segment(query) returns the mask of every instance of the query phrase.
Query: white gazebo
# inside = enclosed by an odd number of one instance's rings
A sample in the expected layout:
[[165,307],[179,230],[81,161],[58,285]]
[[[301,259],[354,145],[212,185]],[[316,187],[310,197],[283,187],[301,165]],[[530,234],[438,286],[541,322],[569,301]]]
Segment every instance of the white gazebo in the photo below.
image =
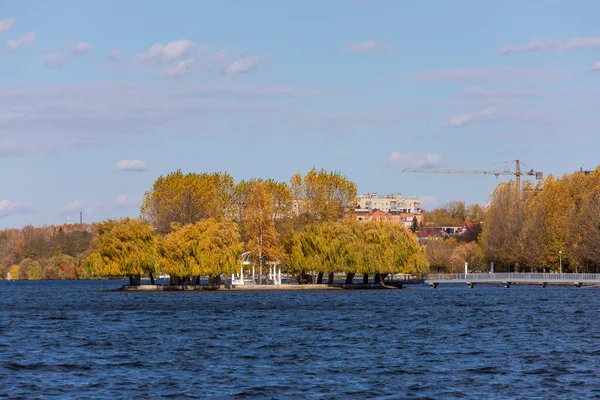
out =
[[[257,285],[254,262],[249,261],[252,253],[249,251],[241,254],[238,258],[241,262],[240,271],[239,275],[232,274],[232,285]],[[265,264],[269,266],[269,271],[267,284],[277,285],[281,285],[281,267],[278,267],[279,263],[278,261],[270,261]],[[251,264],[252,274],[248,279],[244,271],[246,265],[248,272],[250,269]],[[261,278],[259,275],[259,282]]]

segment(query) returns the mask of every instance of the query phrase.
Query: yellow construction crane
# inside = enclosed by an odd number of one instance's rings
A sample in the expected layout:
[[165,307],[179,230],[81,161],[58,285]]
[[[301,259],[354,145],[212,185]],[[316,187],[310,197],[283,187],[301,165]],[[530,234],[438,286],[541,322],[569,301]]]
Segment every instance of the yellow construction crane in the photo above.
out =
[[516,177],[516,182],[518,187],[520,188],[520,177],[524,175],[535,176],[537,181],[543,179],[543,172],[535,172],[532,168],[530,171],[523,173],[521,170],[520,160],[515,160],[516,166],[515,171],[506,170],[502,171],[498,170],[489,171],[481,170],[464,170],[450,169],[446,170],[434,169],[403,169],[402,172],[411,172],[434,173],[446,173],[469,174],[486,174],[493,175],[497,177],[500,175],[512,175]]

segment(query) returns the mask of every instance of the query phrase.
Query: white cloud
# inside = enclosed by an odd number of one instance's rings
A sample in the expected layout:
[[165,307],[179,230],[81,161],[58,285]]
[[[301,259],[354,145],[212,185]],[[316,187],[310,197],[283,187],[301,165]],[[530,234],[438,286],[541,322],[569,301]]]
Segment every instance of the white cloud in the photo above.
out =
[[358,42],[351,43],[346,46],[344,50],[347,52],[356,53],[373,52],[392,53],[398,53],[399,49],[392,45],[387,43],[374,41],[364,41]]
[[227,126],[233,117],[248,120],[258,118],[258,111],[268,116],[275,110],[292,109],[293,105],[308,98],[330,94],[330,89],[299,88],[287,86],[260,86],[222,82],[216,83],[169,83],[132,83],[66,84],[39,86],[0,85],[0,155],[33,155],[110,145],[123,140],[135,140],[159,125],[165,127],[184,124],[194,124],[207,130],[196,129],[197,135],[209,134],[214,121],[222,121]]
[[258,68],[262,61],[260,57],[252,56],[248,56],[234,61],[227,66],[224,70],[224,74],[232,74],[245,73],[253,70]]
[[[555,80],[563,75],[563,71],[555,68],[541,67],[482,67],[480,68],[448,69],[430,70],[426,70],[412,76],[402,79],[403,82],[455,82],[478,83],[493,83],[522,82],[542,81]],[[389,78],[385,78],[380,81],[396,81],[399,79]]]
[[5,217],[10,215],[26,213],[33,211],[36,209],[33,205],[26,203],[17,203],[7,200],[0,200],[0,218]]
[[68,215],[77,213],[85,211],[88,212],[90,211],[90,208],[85,206],[80,200],[74,200],[69,202],[63,207],[63,208],[60,213],[62,215]]
[[116,61],[120,59],[121,54],[119,50],[112,50],[107,53],[106,58],[112,61]]
[[86,53],[91,51],[91,44],[87,42],[78,42],[70,45],[67,51],[61,51],[51,50],[51,53],[44,57],[44,66],[48,68],[56,68],[60,67],[68,60],[72,57]]
[[115,165],[115,169],[119,171],[143,171],[147,170],[147,166],[145,162],[142,160],[121,160]]
[[500,50],[500,53],[505,55],[522,52],[563,52],[572,50],[589,49],[596,49],[600,48],[600,37],[589,37],[585,38],[574,38],[568,41],[546,40],[534,40],[524,44],[503,46]]
[[169,62],[174,61],[189,54],[190,51],[197,46],[194,42],[187,40],[172,41],[164,45],[159,43],[153,45],[144,53],[138,56],[144,60],[148,60],[158,62]]
[[462,127],[470,124],[474,121],[474,117],[468,114],[465,114],[457,116],[451,117],[450,121],[444,126],[449,127],[454,127],[452,128]]
[[84,215],[84,217],[98,218],[107,216],[112,217],[126,210],[133,208],[137,208],[141,206],[141,199],[125,195],[119,195],[114,202],[87,204],[79,200],[70,201],[58,214],[64,216],[72,216],[78,218],[81,211]]
[[420,197],[420,199],[421,201],[423,206],[427,208],[433,208],[437,204],[437,200],[435,196],[431,195],[427,195]]
[[2,52],[7,53],[15,53],[22,49],[22,48],[34,45],[36,41],[36,32],[28,32],[24,34],[18,39],[14,40],[10,40],[6,42]]
[[483,109],[481,112],[482,115],[487,116],[496,114],[498,111],[499,110],[495,107],[490,107]]
[[405,167],[415,168],[422,169],[430,169],[435,168],[440,166],[443,162],[442,158],[439,156],[427,153],[426,154],[412,155],[403,155],[398,152],[392,152],[388,157],[388,162],[391,164],[401,164]]
[[49,54],[45,56],[43,62],[44,62],[44,66],[48,68],[57,68],[61,66],[68,60],[69,56],[66,54],[61,54],[55,53],[53,54]]
[[462,93],[467,96],[487,98],[491,99],[494,98],[514,98],[529,97],[534,96],[540,92],[532,90],[522,89],[489,89],[482,87],[471,87],[463,90]]
[[5,20],[0,20],[0,33],[4,33],[9,31],[11,28],[15,20],[15,19],[13,16],[12,18],[4,19]]
[[600,61],[596,62],[592,65],[591,70],[591,71],[596,72],[600,72]]
[[182,61],[181,61],[177,63],[177,64],[173,66],[168,68],[165,72],[165,73],[168,77],[172,77],[174,78],[182,76],[187,73],[191,70],[194,64],[194,62],[190,59]]
[[495,116],[499,111],[497,107],[488,107],[484,109],[475,114],[464,114],[452,117],[448,123],[442,126],[452,128],[459,128]]
[[139,207],[141,204],[141,200],[138,198],[133,198],[127,195],[121,195],[116,199],[115,206],[115,207],[122,208]]
[[76,55],[85,53],[91,51],[91,44],[88,42],[79,42],[73,44],[69,46],[70,53],[73,55]]

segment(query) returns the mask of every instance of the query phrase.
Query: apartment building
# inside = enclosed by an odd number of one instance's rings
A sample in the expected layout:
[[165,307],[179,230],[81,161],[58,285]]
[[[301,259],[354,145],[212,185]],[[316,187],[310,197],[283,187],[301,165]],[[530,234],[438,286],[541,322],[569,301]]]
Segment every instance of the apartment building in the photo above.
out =
[[392,194],[384,196],[380,196],[376,193],[372,194],[364,194],[360,196],[354,213],[355,217],[358,221],[386,221],[398,223],[403,223],[406,227],[411,227],[415,218],[418,224],[422,224],[424,216],[420,199],[414,198],[405,198],[400,194]]
[[421,200],[417,198],[406,198],[399,194],[391,194],[383,196],[379,196],[377,193],[365,194],[360,195],[358,204],[354,212],[371,212],[376,209],[385,212],[397,212],[417,215],[422,213]]

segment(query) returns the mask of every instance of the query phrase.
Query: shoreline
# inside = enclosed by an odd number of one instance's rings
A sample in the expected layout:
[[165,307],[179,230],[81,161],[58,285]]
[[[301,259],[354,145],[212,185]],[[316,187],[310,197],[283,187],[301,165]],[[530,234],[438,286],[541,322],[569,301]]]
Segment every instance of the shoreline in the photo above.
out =
[[192,291],[246,292],[253,291],[290,291],[341,290],[394,290],[403,289],[402,283],[383,285],[374,283],[364,284],[349,284],[336,283],[332,284],[301,284],[263,285],[233,285],[227,284],[218,286],[214,286],[206,284],[196,285],[145,284],[137,286],[124,285],[120,288],[108,291],[148,292],[169,292]]

